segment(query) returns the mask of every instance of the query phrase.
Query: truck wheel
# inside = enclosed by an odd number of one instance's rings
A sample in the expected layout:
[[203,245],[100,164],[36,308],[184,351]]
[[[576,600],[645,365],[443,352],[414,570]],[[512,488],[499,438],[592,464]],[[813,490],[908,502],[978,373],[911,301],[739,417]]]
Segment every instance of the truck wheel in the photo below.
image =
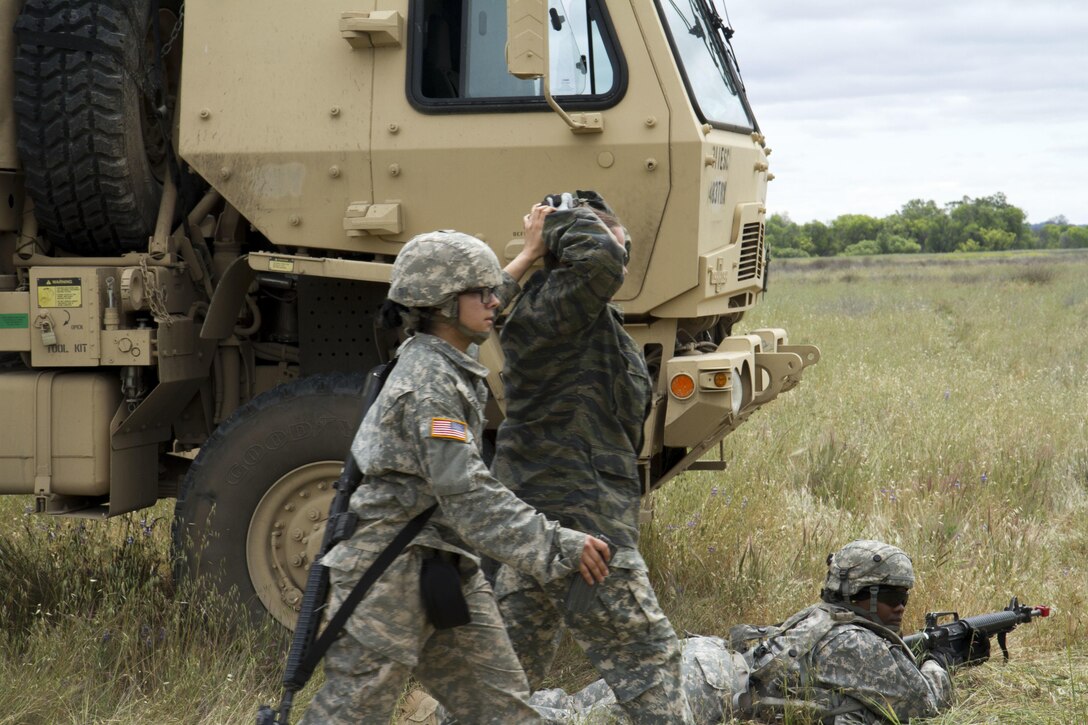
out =
[[222,592],[235,592],[258,618],[266,612],[288,628],[293,628],[306,582],[308,568],[320,549],[333,488],[359,424],[364,377],[325,373],[286,384],[258,396],[237,411],[207,440],[181,484],[176,505],[173,532],[177,575],[206,578]]
[[[148,237],[153,233],[167,167],[167,142],[156,119],[152,88],[158,81],[149,0],[26,0],[16,23],[15,93],[18,145],[28,194],[32,198],[42,234],[59,248],[79,254],[104,255],[146,249]],[[161,0],[158,22],[164,44],[177,21],[177,1]],[[168,81],[168,114],[172,113],[175,85]]]

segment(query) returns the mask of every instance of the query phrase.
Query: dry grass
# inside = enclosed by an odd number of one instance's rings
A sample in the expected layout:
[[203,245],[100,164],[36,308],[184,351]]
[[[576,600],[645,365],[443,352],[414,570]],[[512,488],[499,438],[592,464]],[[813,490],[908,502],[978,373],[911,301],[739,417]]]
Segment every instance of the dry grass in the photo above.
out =
[[[1056,605],[1056,615],[1019,628],[1009,636],[1011,662],[994,661],[957,674],[957,706],[937,723],[1088,723],[1088,647],[1085,643],[1088,545],[1088,290],[1088,255],[1036,254],[793,261],[772,268],[772,287],[763,304],[738,326],[738,332],[764,325],[785,326],[794,340],[820,344],[824,357],[798,388],[759,412],[726,441],[727,471],[687,473],[653,496],[655,519],[643,532],[643,546],[663,605],[678,630],[723,635],[736,622],[775,622],[816,599],[826,554],[854,537],[890,540],[913,554],[919,580],[906,627],[920,626],[925,610],[955,609],[966,615],[1002,608],[1013,594],[1026,603]],[[120,521],[89,523],[54,521],[24,514],[25,499],[0,499],[4,532],[0,543],[0,725],[63,723],[252,723],[257,703],[277,697],[283,644],[273,627],[257,631],[238,621],[236,607],[199,591],[178,588],[169,575],[167,528],[170,503]],[[552,683],[576,688],[594,677],[579,653],[566,648]]]

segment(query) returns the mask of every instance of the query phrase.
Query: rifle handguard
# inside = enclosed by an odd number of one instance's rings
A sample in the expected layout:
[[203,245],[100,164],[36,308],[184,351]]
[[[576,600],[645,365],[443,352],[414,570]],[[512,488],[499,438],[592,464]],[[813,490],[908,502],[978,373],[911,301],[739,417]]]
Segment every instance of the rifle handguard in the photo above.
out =
[[339,542],[344,541],[352,537],[358,525],[359,517],[354,511],[346,511],[336,515],[326,524],[333,527],[333,538],[334,542]]

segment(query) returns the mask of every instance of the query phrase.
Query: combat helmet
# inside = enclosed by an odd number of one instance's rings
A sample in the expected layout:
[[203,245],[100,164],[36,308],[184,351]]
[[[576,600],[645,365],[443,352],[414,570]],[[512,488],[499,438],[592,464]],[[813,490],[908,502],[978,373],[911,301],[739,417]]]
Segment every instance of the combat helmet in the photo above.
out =
[[[856,540],[846,545],[836,552],[828,556],[828,572],[824,587],[824,600],[847,602],[864,589],[882,586],[912,588],[915,582],[911,559],[905,552],[897,547],[875,540]],[[875,602],[875,597],[871,597],[871,601]]]
[[481,343],[480,334],[463,329],[458,322],[458,295],[470,289],[499,287],[503,279],[498,259],[490,247],[479,239],[457,231],[444,230],[419,234],[407,242],[398,255],[393,266],[388,299],[410,310],[432,309],[475,341]]

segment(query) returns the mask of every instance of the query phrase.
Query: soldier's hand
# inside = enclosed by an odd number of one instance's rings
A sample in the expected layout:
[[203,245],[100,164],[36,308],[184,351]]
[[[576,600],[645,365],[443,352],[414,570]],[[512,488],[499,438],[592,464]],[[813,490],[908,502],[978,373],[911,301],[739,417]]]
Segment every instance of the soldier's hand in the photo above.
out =
[[523,217],[524,237],[523,254],[528,255],[534,262],[542,257],[547,253],[547,248],[543,234],[544,220],[547,215],[555,211],[554,207],[537,204]]
[[946,671],[951,671],[953,667],[961,664],[962,660],[954,651],[948,648],[937,648],[929,651],[923,663],[928,662],[934,662]]
[[600,539],[587,535],[583,547],[579,569],[582,577],[588,584],[593,585],[604,580],[608,573],[607,563],[611,556],[608,544]]

